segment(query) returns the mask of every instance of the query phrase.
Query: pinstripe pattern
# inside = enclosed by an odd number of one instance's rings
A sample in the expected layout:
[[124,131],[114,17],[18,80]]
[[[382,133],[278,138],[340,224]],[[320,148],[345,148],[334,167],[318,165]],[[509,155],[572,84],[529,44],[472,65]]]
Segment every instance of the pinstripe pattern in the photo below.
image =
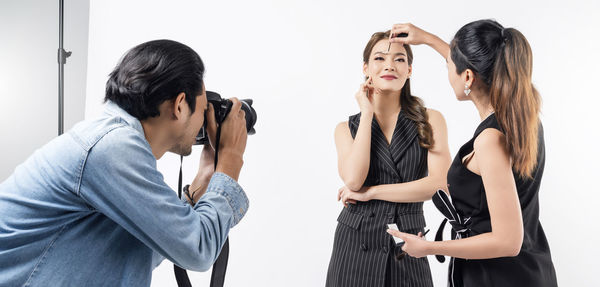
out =
[[[396,223],[401,231],[415,234],[424,229],[423,203],[398,203],[376,200],[360,202],[342,210],[338,218],[338,225],[336,229],[333,250],[327,275],[326,287],[341,286],[347,287],[358,286],[362,287],[389,286],[433,286],[427,257],[418,259],[408,256],[399,261],[392,258],[394,245],[392,238],[385,232],[389,223]],[[372,124],[370,166],[364,186],[399,183],[417,180],[427,175],[427,150],[419,146],[416,125],[400,111],[390,144],[388,145],[385,136],[374,118]],[[353,138],[355,138],[360,119],[360,114],[349,117],[349,127]],[[390,282],[386,282],[386,268],[389,272]]]

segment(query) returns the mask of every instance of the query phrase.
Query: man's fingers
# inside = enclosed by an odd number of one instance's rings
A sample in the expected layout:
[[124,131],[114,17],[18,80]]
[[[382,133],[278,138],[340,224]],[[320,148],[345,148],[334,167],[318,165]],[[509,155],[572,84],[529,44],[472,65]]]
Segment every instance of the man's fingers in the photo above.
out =
[[208,103],[207,116],[207,127],[212,130],[216,131],[217,125],[215,117],[215,112],[212,103]]
[[241,102],[236,98],[234,97],[229,99],[233,102],[230,114],[233,113],[235,115],[237,115],[239,112],[241,108]]
[[206,113],[207,113],[205,118],[207,122],[205,123],[206,127],[206,132],[208,135],[210,143],[210,145],[214,147],[215,142],[216,138],[217,124],[215,117],[215,113],[213,105],[210,103],[208,103],[208,108]]

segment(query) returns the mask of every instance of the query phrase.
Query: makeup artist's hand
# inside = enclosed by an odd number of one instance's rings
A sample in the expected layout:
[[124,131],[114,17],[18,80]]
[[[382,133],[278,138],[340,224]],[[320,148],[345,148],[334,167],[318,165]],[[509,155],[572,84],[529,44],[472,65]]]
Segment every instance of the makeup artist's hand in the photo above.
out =
[[420,258],[429,255],[428,251],[430,242],[423,237],[420,231],[417,236],[409,233],[406,233],[391,229],[387,229],[388,233],[396,237],[401,238],[405,242],[401,249],[407,253],[407,254],[413,257]]
[[365,82],[361,84],[359,89],[355,95],[355,97],[359,106],[360,110],[362,114],[372,114],[374,110],[373,109],[372,100],[374,91],[372,81],[373,80],[369,77]]
[[[397,43],[413,45],[428,44],[429,36],[430,38],[430,33],[427,32],[410,23],[406,23],[404,24],[394,24],[391,30],[390,37],[390,42]],[[402,33],[406,33],[408,35],[405,37],[396,37]]]
[[340,201],[341,200],[345,207],[348,207],[348,204],[356,204],[358,200],[359,201],[367,201],[371,200],[371,195],[368,191],[368,187],[364,187],[362,188],[358,191],[354,191],[345,186],[342,186],[338,191],[338,201]]
[[[445,41],[433,34],[423,30],[409,23],[403,24],[397,24],[393,25],[390,35],[391,36],[390,41],[392,43],[399,43],[403,44],[416,45],[425,44],[431,47],[435,50],[445,59],[448,55],[450,51],[449,45]],[[405,37],[391,37],[402,34],[400,33],[405,33],[408,35]]]

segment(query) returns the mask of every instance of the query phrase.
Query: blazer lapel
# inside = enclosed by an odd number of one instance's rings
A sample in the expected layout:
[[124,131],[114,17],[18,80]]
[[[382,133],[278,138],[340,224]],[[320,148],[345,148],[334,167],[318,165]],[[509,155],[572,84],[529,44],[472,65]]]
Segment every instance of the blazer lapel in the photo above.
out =
[[[375,152],[381,161],[386,166],[390,173],[396,177],[397,179],[401,179],[396,166],[394,160],[390,151],[390,145],[388,145],[384,134],[376,120],[373,117],[372,130],[372,147],[371,145],[372,152]],[[394,138],[392,136],[392,147]]]
[[418,135],[417,127],[413,121],[409,119],[405,116],[402,110],[399,115],[394,133],[391,141],[391,145],[390,155],[396,165],[402,160],[403,156],[409,147],[414,143],[415,139]]

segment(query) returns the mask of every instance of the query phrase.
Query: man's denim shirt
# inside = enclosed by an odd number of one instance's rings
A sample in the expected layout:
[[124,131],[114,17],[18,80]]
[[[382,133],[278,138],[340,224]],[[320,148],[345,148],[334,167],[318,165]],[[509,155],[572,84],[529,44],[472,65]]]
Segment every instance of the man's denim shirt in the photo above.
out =
[[186,269],[198,271],[208,270],[216,259],[230,229],[241,220],[248,208],[248,199],[236,181],[222,173],[214,173],[204,196],[192,207],[168,186],[156,166],[156,160],[145,137],[141,123],[114,103],[107,102],[103,116],[95,120],[81,122],[66,134],[56,138],[41,148],[15,169],[14,173],[0,185],[0,286],[149,286],[153,269],[165,258]]

